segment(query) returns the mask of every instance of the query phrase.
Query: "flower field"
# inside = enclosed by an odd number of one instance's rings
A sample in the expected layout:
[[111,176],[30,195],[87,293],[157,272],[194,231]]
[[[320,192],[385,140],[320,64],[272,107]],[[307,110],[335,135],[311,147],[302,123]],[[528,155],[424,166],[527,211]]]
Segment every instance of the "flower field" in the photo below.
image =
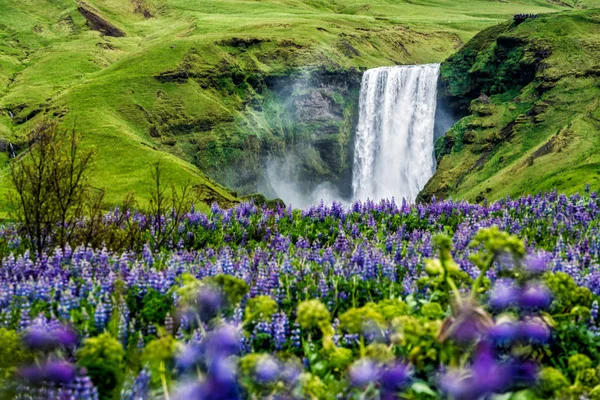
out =
[[261,208],[249,203],[225,210],[214,206],[208,215],[191,210],[181,218],[131,213],[125,220],[117,209],[104,216],[103,224],[114,232],[127,231],[134,220],[145,242],[114,251],[102,245],[55,248],[32,257],[21,242],[18,227],[7,225],[0,231],[0,344],[1,398],[38,399],[425,399],[430,398],[475,399],[498,395],[500,399],[600,398],[600,334],[596,334],[600,288],[600,197],[587,189],[583,195],[542,194],[481,205],[447,201],[416,205],[391,201],[356,203],[347,209],[336,203],[303,210]]

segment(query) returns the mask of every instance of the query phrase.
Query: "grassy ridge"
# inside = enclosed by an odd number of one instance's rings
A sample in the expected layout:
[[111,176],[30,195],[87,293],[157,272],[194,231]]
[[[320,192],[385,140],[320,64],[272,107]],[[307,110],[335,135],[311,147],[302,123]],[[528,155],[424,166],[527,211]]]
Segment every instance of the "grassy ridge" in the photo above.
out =
[[[21,143],[26,132],[43,117],[60,118],[67,127],[74,125],[87,134],[86,144],[98,147],[99,155],[94,181],[97,186],[108,188],[108,201],[116,203],[130,190],[143,197],[149,177],[147,167],[151,162],[162,161],[169,175],[177,182],[191,181],[201,187],[206,201],[223,198],[223,204],[234,200],[234,195],[207,178],[198,166],[213,173],[226,166],[230,159],[244,157],[253,138],[269,139],[274,136],[273,128],[261,111],[255,112],[246,105],[252,101],[264,102],[259,90],[261,79],[267,76],[286,74],[301,67],[324,66],[329,69],[367,68],[383,65],[442,61],[477,32],[517,12],[549,12],[575,7],[600,5],[599,0],[577,1],[565,8],[543,0],[503,2],[461,0],[340,2],[306,1],[271,1],[111,0],[92,0],[78,4],[64,0],[10,0],[0,4],[0,141]],[[90,11],[126,36],[109,37],[89,28],[77,6]],[[7,190],[6,169],[0,169],[0,196]],[[181,70],[188,75],[183,79],[176,79]],[[243,46],[231,38],[244,38]]]
[[[595,188],[600,187],[600,136],[600,11],[592,10],[558,14],[524,22],[518,26],[508,23],[483,32],[442,66],[443,95],[454,108],[467,114],[438,144],[438,170],[425,189],[423,196],[451,196],[473,200],[494,199],[542,190],[556,189],[569,193],[579,190],[588,182]],[[490,97],[479,98],[480,92]]]

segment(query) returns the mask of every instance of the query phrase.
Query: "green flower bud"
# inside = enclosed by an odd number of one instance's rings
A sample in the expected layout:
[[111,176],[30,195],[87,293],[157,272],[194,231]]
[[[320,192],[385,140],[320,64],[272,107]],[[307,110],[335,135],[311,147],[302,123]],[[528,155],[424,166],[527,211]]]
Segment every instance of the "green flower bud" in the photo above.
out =
[[320,378],[316,376],[309,373],[302,373],[299,379],[300,383],[300,390],[303,395],[303,398],[309,398],[320,399],[327,398],[327,389],[325,385]]
[[372,343],[365,348],[365,357],[369,359],[383,363],[392,362],[395,358],[395,357],[390,348],[386,345],[382,343]]
[[600,380],[596,373],[596,370],[593,368],[587,368],[579,373],[578,378],[580,382],[584,385],[588,387],[593,387],[599,384]]
[[278,306],[276,301],[268,296],[263,295],[249,299],[245,311],[245,320],[249,322],[256,322],[260,320],[267,320],[271,318],[273,314],[277,312]]
[[325,356],[328,360],[330,365],[334,370],[338,372],[343,371],[352,363],[353,359],[353,354],[351,350],[346,348],[338,347],[332,347],[332,349],[326,352]]
[[421,314],[425,317],[432,320],[439,319],[443,318],[445,313],[440,304],[435,302],[425,303],[421,308]]
[[425,270],[429,275],[434,276],[442,275],[444,271],[443,267],[439,259],[426,259],[425,262]]
[[581,354],[577,354],[569,357],[568,362],[569,369],[575,373],[581,372],[586,369],[591,368],[592,364],[591,360],[585,355]]
[[365,328],[370,322],[380,326],[385,322],[383,317],[375,308],[373,304],[369,304],[361,308],[353,308],[347,311],[339,317],[340,324],[340,328],[352,334],[362,334]]
[[557,369],[550,367],[545,367],[540,371],[538,383],[536,391],[539,393],[542,398],[549,398],[553,397],[556,393],[569,387],[570,384],[566,377],[559,371]]
[[398,299],[388,299],[380,302],[375,305],[376,311],[380,313],[383,318],[387,321],[390,321],[397,316],[408,315],[409,311],[409,306],[404,302]]
[[301,327],[305,329],[318,328],[330,323],[330,314],[325,305],[318,300],[308,300],[300,303],[297,308],[297,320]]

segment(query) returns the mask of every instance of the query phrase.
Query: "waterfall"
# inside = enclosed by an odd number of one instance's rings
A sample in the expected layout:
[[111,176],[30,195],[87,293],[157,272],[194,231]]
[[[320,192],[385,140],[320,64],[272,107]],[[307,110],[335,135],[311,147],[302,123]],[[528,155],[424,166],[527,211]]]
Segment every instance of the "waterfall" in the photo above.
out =
[[392,198],[414,200],[435,171],[434,144],[434,125],[436,109],[439,63],[429,65],[385,67],[368,70],[364,73],[361,86],[359,110],[359,121],[355,138],[353,180],[354,200]]

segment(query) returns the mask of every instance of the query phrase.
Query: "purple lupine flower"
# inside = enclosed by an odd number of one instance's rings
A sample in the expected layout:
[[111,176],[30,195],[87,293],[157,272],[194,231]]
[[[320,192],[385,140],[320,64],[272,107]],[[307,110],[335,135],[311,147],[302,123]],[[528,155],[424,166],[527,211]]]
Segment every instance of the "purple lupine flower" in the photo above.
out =
[[240,349],[240,338],[239,333],[236,328],[230,325],[223,325],[208,334],[206,338],[203,342],[206,354],[211,358],[219,358],[237,354]]
[[263,356],[258,362],[255,368],[255,376],[257,381],[262,384],[268,384],[272,383],[278,379],[280,372],[281,367],[277,361],[273,357],[269,356]]
[[494,326],[490,327],[487,332],[487,337],[493,342],[498,345],[502,345],[504,346],[509,345],[519,337],[520,332],[520,328],[519,324],[511,320],[502,320],[497,322]]
[[531,284],[526,286],[523,290],[519,299],[519,305],[523,308],[527,310],[546,309],[550,306],[551,302],[551,294],[549,290],[544,286],[540,284]]
[[54,339],[52,335],[48,330],[43,327],[39,326],[34,326],[29,328],[24,332],[23,339],[24,344],[32,351],[47,351],[52,349],[56,344]]
[[65,384],[71,382],[75,378],[76,374],[76,368],[71,364],[67,362],[63,361],[51,361],[42,367],[44,376],[44,379],[53,382],[60,384]]
[[542,319],[538,317],[534,317],[527,320],[522,323],[520,327],[520,335],[523,340],[531,342],[537,344],[543,344],[547,342],[550,338],[551,334],[550,329],[546,323]]
[[378,366],[371,360],[365,359],[357,361],[349,368],[348,374],[350,381],[353,386],[360,387],[364,387],[374,382],[378,379],[380,374],[380,370]]
[[196,300],[197,308],[196,312],[197,312],[201,320],[207,322],[217,316],[220,310],[223,305],[224,300],[221,293],[217,290],[209,286],[204,286],[199,292]]
[[166,316],[165,319],[165,329],[168,334],[173,335],[174,333],[174,321],[169,312]]
[[95,326],[98,331],[103,331],[106,325],[107,319],[107,314],[102,301],[101,300],[98,304],[94,313],[94,320]]
[[505,280],[501,281],[497,281],[494,289],[490,297],[489,303],[492,308],[498,310],[502,310],[510,307],[516,304],[520,297],[520,290],[515,286],[514,282]]
[[397,393],[405,389],[411,381],[412,375],[412,368],[408,364],[400,363],[395,364],[387,367],[382,371],[380,379],[382,389],[387,393]]

